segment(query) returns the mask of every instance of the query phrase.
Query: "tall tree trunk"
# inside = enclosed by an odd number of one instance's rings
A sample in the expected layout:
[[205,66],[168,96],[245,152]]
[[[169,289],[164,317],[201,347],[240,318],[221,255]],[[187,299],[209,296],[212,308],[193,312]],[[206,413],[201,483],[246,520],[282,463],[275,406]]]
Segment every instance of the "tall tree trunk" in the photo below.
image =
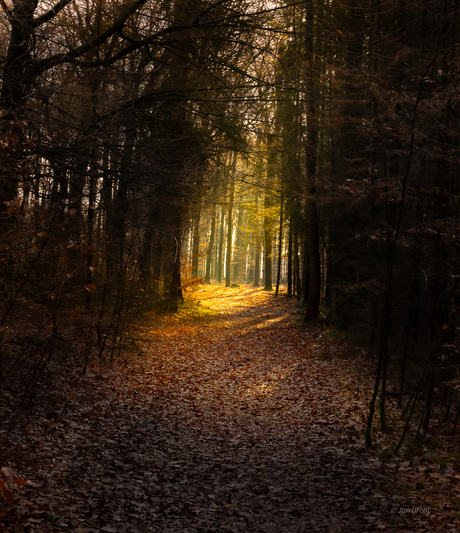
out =
[[236,232],[236,239],[234,249],[234,257],[233,278],[236,282],[239,281],[240,273],[240,269],[242,257],[244,251],[243,246],[244,242],[243,237],[243,226],[242,228],[244,211],[240,204],[238,211],[237,225]]
[[278,257],[277,274],[276,285],[275,296],[278,296],[280,287],[281,272],[282,264],[283,239],[283,217],[284,191],[283,186],[281,190],[280,209],[280,214],[279,237],[279,244]]
[[224,240],[224,226],[225,220],[224,211],[224,207],[222,204],[221,209],[220,219],[219,238],[218,256],[217,263],[217,282],[220,283],[222,282],[223,274],[223,268],[224,260],[223,262]]
[[235,187],[233,168],[231,170],[232,174],[230,180],[229,202],[228,209],[227,239],[226,248],[226,285],[228,288],[231,284],[231,269],[232,255],[233,233],[233,218],[234,196],[234,185]]
[[309,321],[318,319],[321,290],[320,246],[316,195],[317,135],[316,112],[314,98],[314,77],[313,22],[312,4],[306,2],[305,52],[305,74],[307,129],[307,140],[305,149],[306,157],[306,215],[310,268],[309,291],[305,321]]
[[259,192],[256,188],[254,201],[255,203],[254,230],[254,270],[253,285],[258,288],[260,284],[260,267],[261,251],[260,234],[259,236],[260,226],[258,217],[259,215]]
[[205,279],[206,283],[210,283],[213,263],[214,251],[214,246],[216,223],[216,204],[213,200],[212,205],[210,234],[207,253],[206,258],[206,264]]
[[240,264],[239,271],[240,277],[247,281],[247,260],[248,252],[250,245],[251,223],[251,217],[247,215],[245,223],[246,223],[246,227],[244,233],[244,241],[241,252],[240,257]]
[[273,247],[273,218],[271,210],[273,202],[269,191],[266,189],[264,200],[264,290],[273,291],[273,263],[272,259]]
[[200,245],[200,222],[201,210],[199,205],[194,214],[193,234],[192,245],[192,278],[199,278],[199,267]]
[[96,195],[96,180],[98,179],[98,175],[97,171],[93,171],[88,178],[89,182],[88,187],[88,206],[87,221],[86,254],[86,301],[85,306],[88,311],[91,306],[92,291],[94,290],[93,281],[93,274],[94,236],[94,219]]
[[297,300],[300,300],[302,296],[301,283],[300,263],[299,250],[299,238],[297,228],[294,234],[293,247],[294,254],[293,258],[294,284],[294,293],[296,296]]
[[293,216],[291,213],[290,218],[289,224],[288,247],[288,251],[287,272],[287,296],[293,296]]

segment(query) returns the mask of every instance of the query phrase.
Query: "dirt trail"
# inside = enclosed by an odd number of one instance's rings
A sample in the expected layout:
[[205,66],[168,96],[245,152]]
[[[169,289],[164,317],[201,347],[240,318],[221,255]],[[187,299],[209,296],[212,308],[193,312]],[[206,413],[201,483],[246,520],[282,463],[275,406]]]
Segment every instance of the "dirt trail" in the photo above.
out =
[[241,533],[346,532],[378,531],[395,523],[394,502],[386,490],[390,478],[385,466],[373,453],[364,452],[362,433],[366,404],[359,393],[356,360],[346,357],[346,349],[321,328],[307,328],[300,323],[293,302],[252,288],[229,289],[209,287],[195,293],[202,316],[170,318],[154,325],[145,321],[134,334],[143,356],[133,355],[124,366],[87,377],[57,420],[38,419],[18,442],[34,456],[35,468],[23,461],[21,473],[30,483],[13,495],[24,517],[23,530],[30,532],[58,531],[138,533],[233,532]]

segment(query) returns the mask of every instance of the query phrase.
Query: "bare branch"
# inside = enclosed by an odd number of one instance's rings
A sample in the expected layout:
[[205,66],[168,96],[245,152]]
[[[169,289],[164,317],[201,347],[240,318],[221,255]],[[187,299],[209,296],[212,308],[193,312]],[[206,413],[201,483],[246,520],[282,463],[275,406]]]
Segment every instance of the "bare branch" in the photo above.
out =
[[[71,0],[60,0],[54,7],[42,15],[33,20],[32,28],[37,28],[42,24],[51,20],[71,2]],[[1,0],[3,4],[4,0]]]

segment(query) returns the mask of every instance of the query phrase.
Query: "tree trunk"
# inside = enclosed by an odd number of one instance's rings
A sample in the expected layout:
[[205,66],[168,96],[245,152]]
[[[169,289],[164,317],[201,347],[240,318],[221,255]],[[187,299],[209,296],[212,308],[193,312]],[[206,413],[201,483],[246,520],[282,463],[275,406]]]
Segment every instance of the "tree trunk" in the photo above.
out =
[[293,294],[293,216],[291,213],[290,218],[289,225],[288,248],[287,275],[287,296],[291,297]]
[[231,284],[231,264],[232,260],[233,228],[233,218],[234,196],[234,179],[233,168],[232,173],[230,180],[230,190],[229,195],[228,216],[227,233],[226,254],[226,285],[228,288]]
[[293,245],[293,250],[294,254],[293,259],[294,284],[294,293],[297,299],[300,300],[302,296],[301,287],[300,261],[299,252],[299,243],[298,245],[299,238],[298,234],[297,227],[294,234]]
[[312,29],[314,23],[313,19],[312,6],[307,2],[306,7],[305,52],[305,74],[307,129],[307,140],[305,148],[306,162],[306,216],[310,266],[309,291],[305,321],[310,321],[318,319],[321,290],[321,275],[318,219],[316,197],[317,135],[316,112],[313,94],[315,81],[313,64],[314,60],[313,39]]
[[281,191],[280,208],[280,214],[279,237],[279,244],[278,257],[277,274],[276,285],[275,296],[278,296],[279,292],[281,275],[282,261],[283,239],[283,214],[284,194],[284,190],[282,187]]
[[214,249],[214,245],[216,222],[216,203],[213,201],[212,205],[210,234],[207,253],[206,258],[206,264],[205,279],[206,283],[210,283],[213,263]]
[[273,290],[273,275],[272,271],[273,267],[272,255],[273,247],[273,221],[271,212],[272,202],[269,191],[265,191],[264,205],[265,209],[264,222],[264,290],[270,291]]
[[237,224],[236,233],[237,231],[236,238],[234,249],[234,257],[233,278],[237,283],[240,277],[240,268],[243,254],[244,250],[243,243],[244,245],[243,234],[243,228],[242,228],[244,212],[240,204],[238,212]]
[[223,266],[224,260],[223,262],[224,239],[224,225],[225,221],[224,214],[224,207],[222,204],[221,209],[220,219],[219,242],[218,252],[217,269],[217,279],[218,283],[222,283],[223,273]]
[[200,210],[199,206],[194,215],[193,233],[192,246],[192,277],[196,279],[199,277],[199,267],[200,245]]
[[256,188],[255,195],[255,211],[256,209],[254,220],[254,272],[253,285],[258,288],[260,284],[260,271],[261,249],[260,236],[259,234],[260,226],[258,218],[259,206],[259,193]]

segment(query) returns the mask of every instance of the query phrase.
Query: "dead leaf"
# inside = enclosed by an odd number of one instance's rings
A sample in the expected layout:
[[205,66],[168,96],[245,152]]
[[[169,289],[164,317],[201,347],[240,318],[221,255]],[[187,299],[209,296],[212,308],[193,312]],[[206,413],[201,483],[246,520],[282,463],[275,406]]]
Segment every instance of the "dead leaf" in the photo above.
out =
[[2,467],[1,470],[2,475],[3,475],[11,479],[15,478],[14,477],[14,470],[10,467]]
[[13,496],[11,492],[6,486],[4,482],[0,480],[0,491],[3,497],[8,504],[11,505],[13,504]]

